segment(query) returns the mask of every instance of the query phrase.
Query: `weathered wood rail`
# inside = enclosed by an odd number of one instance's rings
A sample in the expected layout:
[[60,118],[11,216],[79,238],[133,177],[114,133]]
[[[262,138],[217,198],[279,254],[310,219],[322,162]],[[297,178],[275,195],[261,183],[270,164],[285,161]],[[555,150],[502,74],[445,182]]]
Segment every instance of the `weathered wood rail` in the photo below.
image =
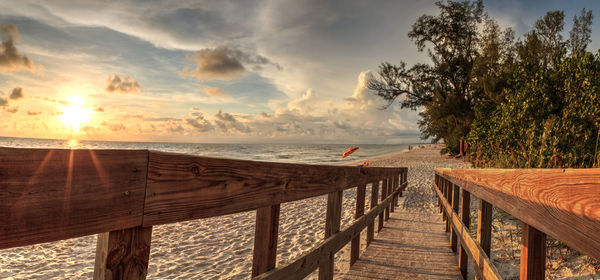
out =
[[[522,232],[520,274],[520,279],[545,279],[546,249],[546,234],[591,257],[600,259],[600,169],[436,169],[434,187],[439,199],[440,209],[446,222],[446,231],[450,231],[450,239],[452,250],[459,253],[459,268],[466,279],[469,258],[473,263],[478,279],[502,279],[490,259],[491,241],[492,205],[522,221]],[[479,198],[479,203],[476,242],[469,233],[471,194]]]
[[[319,279],[333,279],[333,255],[351,241],[351,264],[359,257],[360,232],[367,227],[367,245],[374,239],[374,219],[379,216],[379,231],[407,185],[407,168],[354,167],[293,164],[223,159],[141,150],[84,150],[0,148],[0,249],[67,239],[98,233],[94,279],[145,279],[149,260],[152,226],[156,225],[256,210],[255,239],[252,272],[253,279],[300,279],[319,268]],[[280,204],[327,194],[328,198],[325,234],[325,241],[286,266],[276,267],[276,257]],[[357,187],[356,220],[347,228],[340,232],[342,190]],[[364,213],[366,186],[371,185],[371,209]]]

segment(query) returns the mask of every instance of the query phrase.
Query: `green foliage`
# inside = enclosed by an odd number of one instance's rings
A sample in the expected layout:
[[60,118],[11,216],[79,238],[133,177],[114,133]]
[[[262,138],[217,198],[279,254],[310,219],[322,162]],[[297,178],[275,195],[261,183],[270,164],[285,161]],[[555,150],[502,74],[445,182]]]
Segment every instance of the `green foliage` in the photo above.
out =
[[[512,77],[508,80],[502,94],[504,101],[499,104],[480,103],[476,105],[474,121],[467,140],[471,146],[476,166],[481,167],[543,168],[560,167],[568,168],[595,167],[600,166],[600,155],[598,151],[598,145],[600,133],[600,54],[594,55],[588,52],[574,51],[572,56],[568,57],[563,54],[560,58],[551,58],[553,52],[544,57],[538,57],[536,61],[530,57],[522,57],[527,53],[520,50],[546,50],[550,48],[544,41],[527,36],[525,42],[518,45],[520,59],[513,69]],[[566,46],[564,42],[552,42],[556,46]],[[552,25],[562,25],[555,22]]]
[[398,99],[402,108],[421,109],[419,125],[423,139],[430,139],[434,142],[442,141],[447,145],[443,152],[458,153],[460,138],[466,138],[478,167],[585,167],[600,166],[600,154],[598,147],[600,140],[600,54],[594,55],[584,50],[590,41],[592,13],[583,9],[579,16],[575,16],[568,40],[563,39],[565,15],[563,11],[551,11],[535,22],[533,30],[525,34],[522,41],[514,43],[514,32],[508,28],[504,30],[484,12],[482,1],[452,1],[436,2],[439,15],[424,15],[418,18],[408,35],[415,43],[419,51],[427,51],[431,63],[407,67],[405,62],[395,65],[386,62],[381,64],[378,75],[370,78],[368,84],[373,93],[391,104]]

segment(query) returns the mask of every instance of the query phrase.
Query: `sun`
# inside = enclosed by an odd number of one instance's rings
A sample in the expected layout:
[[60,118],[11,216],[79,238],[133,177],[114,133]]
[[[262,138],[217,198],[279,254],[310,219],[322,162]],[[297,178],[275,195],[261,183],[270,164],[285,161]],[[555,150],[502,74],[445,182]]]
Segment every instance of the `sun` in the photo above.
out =
[[84,104],[85,104],[84,100],[78,96],[74,96],[69,99],[68,105],[62,107],[63,114],[60,117],[61,121],[65,124],[66,127],[74,132],[78,132],[81,128],[88,124],[90,120],[91,111],[85,108]]

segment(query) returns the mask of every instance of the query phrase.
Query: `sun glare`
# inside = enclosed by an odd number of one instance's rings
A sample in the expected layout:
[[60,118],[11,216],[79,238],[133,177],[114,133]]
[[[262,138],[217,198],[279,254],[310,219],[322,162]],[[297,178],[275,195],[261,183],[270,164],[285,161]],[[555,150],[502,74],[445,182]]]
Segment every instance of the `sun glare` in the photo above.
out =
[[85,108],[84,104],[85,104],[84,100],[78,96],[74,96],[68,101],[70,101],[68,105],[61,108],[63,112],[60,118],[68,129],[70,129],[74,132],[78,132],[81,128],[88,124],[90,117],[91,111]]

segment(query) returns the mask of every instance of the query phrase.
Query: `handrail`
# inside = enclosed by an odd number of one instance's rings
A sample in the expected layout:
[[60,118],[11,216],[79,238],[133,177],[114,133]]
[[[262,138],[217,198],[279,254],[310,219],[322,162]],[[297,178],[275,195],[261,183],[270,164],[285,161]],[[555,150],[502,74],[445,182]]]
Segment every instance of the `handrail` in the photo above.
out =
[[[457,238],[462,244],[460,254],[467,254],[474,259],[476,274],[486,280],[500,277],[488,260],[491,243],[491,204],[522,221],[523,227],[521,266],[521,279],[543,279],[545,271],[545,239],[547,234],[581,252],[600,260],[600,169],[452,169],[440,168],[435,171],[434,188],[439,198],[440,205],[447,227],[451,227],[451,246],[456,251]],[[470,210],[465,202],[461,203],[459,211],[459,198],[470,202],[470,195],[474,195],[480,199],[477,243],[467,234],[463,234],[468,228]],[[466,277],[466,255],[459,258],[459,266]],[[456,216],[460,213],[461,220]]]
[[[275,268],[275,264],[280,204],[327,194],[332,198],[339,194],[339,200],[328,199],[327,225],[330,236],[326,240],[335,240],[335,246],[319,253],[333,255],[342,241],[349,243],[348,236],[356,241],[361,229],[368,224],[371,237],[373,220],[384,208],[388,216],[405,186],[407,168],[360,167],[292,164],[215,158],[142,150],[84,150],[0,148],[0,249],[60,240],[99,233],[94,279],[121,278],[144,279],[147,271],[152,226],[162,224],[256,210],[257,223],[253,266],[253,277]],[[341,209],[341,191],[355,187],[362,190],[357,197],[357,221],[349,227],[359,232],[339,231],[340,215],[335,213],[337,208]],[[359,212],[360,198],[364,209],[364,187],[372,182],[372,190],[378,191],[380,181],[387,182],[382,188],[381,202],[364,216]],[[319,261],[320,265],[332,266],[332,262]],[[353,240],[353,251],[359,249]],[[128,275],[115,275],[117,271]],[[332,241],[325,241],[320,248]]]

